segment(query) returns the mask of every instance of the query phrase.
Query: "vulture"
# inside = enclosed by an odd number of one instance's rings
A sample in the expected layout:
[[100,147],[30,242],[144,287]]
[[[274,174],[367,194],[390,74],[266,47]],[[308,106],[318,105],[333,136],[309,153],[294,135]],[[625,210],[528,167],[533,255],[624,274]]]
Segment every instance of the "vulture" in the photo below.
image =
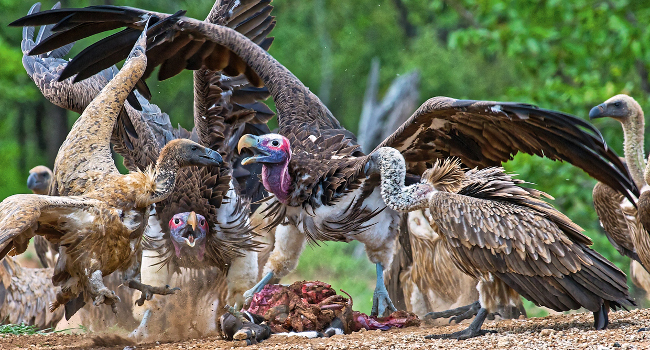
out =
[[27,186],[34,194],[47,195],[53,176],[51,169],[47,167],[42,165],[38,165],[29,171],[29,175],[27,181]]
[[[243,304],[242,293],[253,286],[258,277],[257,257],[250,227],[248,201],[245,197],[246,188],[238,188],[238,182],[249,177],[251,168],[232,167],[238,160],[232,157],[232,149],[243,132],[268,132],[265,123],[274,114],[266,105],[259,101],[268,97],[266,89],[251,88],[243,77],[228,77],[218,72],[201,69],[194,73],[195,128],[191,132],[181,128],[173,129],[167,114],[135,92],[141,112],[127,105],[122,112],[121,117],[135,132],[123,132],[117,127],[111,138],[115,150],[123,156],[126,167],[133,172],[145,169],[155,161],[164,145],[175,139],[189,138],[221,153],[225,163],[220,167],[187,167],[178,173],[176,185],[167,199],[157,203],[146,231],[141,268],[143,284],[170,284],[174,281],[187,284],[188,292],[174,299],[201,300],[217,295],[214,302],[203,302],[190,308],[214,314],[211,321],[213,325],[226,304]],[[79,83],[73,83],[69,80],[57,81],[69,61],[58,58],[68,53],[69,45],[66,50],[59,50],[56,56],[25,56],[23,62],[28,73],[47,99],[61,107],[73,110],[83,110],[88,102],[115,75],[115,68],[105,70]],[[269,34],[275,23],[267,10],[271,8],[268,2],[249,1],[217,1],[205,21],[231,26],[247,35]],[[152,310],[159,310],[175,304],[168,300],[157,298],[143,307],[132,310],[142,322],[132,335],[140,339],[151,333],[152,323],[161,326],[170,315],[161,313],[161,317],[151,316]],[[31,49],[48,37],[52,26],[44,26],[34,42],[30,34],[23,38],[23,49]],[[212,283],[199,283],[204,294],[198,296],[192,293],[198,291],[196,276],[211,276]],[[176,308],[179,317],[184,317],[189,307]],[[117,319],[118,324],[129,327],[131,319]],[[267,50],[273,38],[263,38],[262,43]],[[87,310],[97,315],[103,311]],[[39,9],[34,7],[29,13],[36,13]]]
[[[255,287],[244,294],[249,297],[272,279],[282,277],[294,268],[306,243],[330,240],[347,241],[355,239],[365,244],[367,255],[376,266],[377,281],[373,298],[373,315],[384,315],[394,309],[383,280],[384,269],[391,265],[401,207],[387,206],[382,195],[381,172],[370,172],[374,151],[366,156],[359,148],[352,133],[344,129],[323,103],[289,71],[253,41],[229,28],[182,16],[183,11],[170,15],[131,8],[101,6],[79,9],[52,10],[24,17],[12,23],[15,27],[58,23],[57,36],[46,39],[29,53],[36,54],[50,51],[84,37],[110,29],[127,28],[88,47],[67,65],[61,77],[77,74],[76,79],[92,74],[124,58],[126,48],[144,27],[142,19],[149,17],[158,21],[174,21],[165,34],[156,36],[147,54],[152,58],[143,78],[161,63],[160,79],[183,69],[197,69],[204,65],[211,69],[243,73],[254,86],[266,85],[276,105],[279,125],[279,134],[243,135],[237,147],[253,153],[241,164],[262,163],[262,184],[271,194],[266,214],[276,228],[274,249],[264,269],[265,275]],[[457,156],[465,166],[482,168],[496,166],[522,152],[570,162],[633,200],[638,192],[627,171],[614,152],[608,149],[600,134],[591,124],[570,115],[519,103],[476,101],[437,97],[427,101],[399,129],[380,144],[378,150],[390,147],[406,160],[409,183],[414,182],[438,159]],[[608,290],[613,295],[603,295],[594,284],[568,286],[571,290],[556,288],[556,295],[548,299],[544,291],[519,289],[519,280],[508,280],[509,286],[542,304],[562,310],[586,306],[596,313],[596,328],[605,328],[608,309],[626,301],[625,275],[594,252],[594,260],[584,261],[605,268],[597,281],[613,287]],[[537,267],[540,256],[535,247],[524,247],[525,262]],[[568,268],[556,267],[560,272],[570,274],[578,268],[578,261],[567,259]],[[526,273],[543,274],[547,271],[525,269]],[[225,51],[230,53],[228,60],[217,60]],[[471,227],[458,227],[460,236]],[[486,314],[482,303],[479,315]],[[489,259],[473,262],[489,264]],[[477,243],[480,248],[487,238]],[[507,252],[520,256],[516,250]],[[588,238],[580,241],[588,245]]]
[[609,240],[621,255],[628,256],[631,260],[630,272],[635,284],[645,289],[649,284],[644,282],[650,280],[647,270],[650,265],[650,238],[642,220],[647,197],[643,193],[647,192],[647,178],[643,176],[647,169],[644,152],[644,139],[645,127],[644,112],[636,100],[626,94],[619,94],[592,108],[589,114],[590,119],[609,117],[614,119],[621,123],[624,134],[624,152],[625,162],[636,185],[642,192],[638,205],[638,210],[618,192],[600,182],[596,184],[593,190],[594,207]]
[[419,183],[405,186],[407,167],[404,156],[395,148],[381,146],[370,155],[367,171],[381,174],[381,194],[388,207],[402,212],[428,208],[431,214],[431,224],[442,237],[448,250],[452,253],[454,263],[466,273],[478,279],[479,307],[476,317],[467,329],[450,334],[431,335],[426,338],[450,338],[465,339],[490,332],[480,328],[486,317],[500,303],[498,290],[507,293],[516,292],[535,303],[561,312],[582,307],[594,312],[594,327],[602,330],[608,326],[608,310],[634,304],[628,293],[625,274],[614,265],[589,247],[591,240],[581,232],[581,228],[541,198],[550,196],[543,192],[521,186],[525,182],[513,178],[500,167],[474,168],[470,170],[462,170],[459,158],[450,158],[436,161],[433,167],[424,172]]
[[[162,150],[155,164],[144,171],[123,175],[118,172],[111,154],[109,142],[114,125],[127,97],[140,79],[147,65],[146,50],[147,33],[142,31],[129,54],[129,58],[121,70],[90,103],[76,122],[60,148],[55,161],[51,196],[31,194],[13,195],[0,202],[0,258],[23,253],[32,237],[38,234],[61,246],[52,277],[53,285],[61,287],[50,307],[52,311],[81,295],[92,300],[95,305],[108,304],[115,310],[119,298],[103,284],[103,277],[116,271],[129,269],[128,285],[146,294],[172,294],[176,289],[143,285],[138,278],[138,253],[152,204],[167,198],[174,187],[179,170],[188,166],[219,166],[223,158],[216,152],[189,140],[173,140]],[[160,21],[152,27],[152,35],[165,30],[166,22]]]
[[[386,284],[390,297],[397,309],[404,309],[413,312],[429,321],[431,316],[437,316],[435,322],[441,324],[446,323],[441,314],[427,314],[431,312],[442,311],[470,304],[478,300],[477,280],[458,269],[453,262],[451,252],[446,249],[442,236],[433,230],[429,222],[429,210],[417,210],[402,215],[398,239],[390,271],[386,276]],[[359,143],[363,150],[372,150],[409,118],[417,107],[419,75],[417,71],[401,75],[393,81],[382,99],[376,99],[379,86],[379,61],[373,59],[367,85],[357,135]],[[501,318],[518,318],[526,313],[520,297],[515,293],[506,296],[499,307],[498,313]],[[451,315],[453,320],[460,322],[462,317]]]

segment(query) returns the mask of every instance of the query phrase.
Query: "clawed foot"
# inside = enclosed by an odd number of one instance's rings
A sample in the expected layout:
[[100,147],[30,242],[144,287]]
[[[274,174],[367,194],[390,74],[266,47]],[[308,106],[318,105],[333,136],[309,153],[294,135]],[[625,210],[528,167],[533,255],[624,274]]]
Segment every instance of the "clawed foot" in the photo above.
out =
[[477,300],[477,302],[464,306],[453,309],[437,312],[432,312],[428,313],[424,316],[425,322],[430,322],[433,320],[440,318],[450,318],[449,323],[454,322],[459,323],[466,319],[472,318],[477,314],[480,309],[480,304]]
[[142,293],[140,298],[135,301],[135,305],[142,306],[146,300],[151,300],[154,294],[163,295],[175,294],[176,291],[180,291],[180,288],[172,288],[168,285],[161,287],[156,287],[144,284],[139,281],[132,279],[128,281],[128,285],[130,288],[140,290]]
[[377,288],[373,294],[373,305],[371,313],[371,316],[377,316],[381,317],[388,316],[393,312],[397,311],[387,292],[385,288],[382,290]]
[[425,339],[452,339],[463,340],[471,338],[485,335],[491,333],[498,333],[493,330],[487,330],[479,329],[475,331],[470,328],[464,330],[456,332],[449,334],[437,334],[425,336]]
[[96,307],[104,303],[111,306],[113,312],[117,314],[117,305],[116,303],[120,302],[120,298],[116,295],[114,291],[110,290],[107,288],[103,288],[98,291],[96,297],[95,295],[93,303]]

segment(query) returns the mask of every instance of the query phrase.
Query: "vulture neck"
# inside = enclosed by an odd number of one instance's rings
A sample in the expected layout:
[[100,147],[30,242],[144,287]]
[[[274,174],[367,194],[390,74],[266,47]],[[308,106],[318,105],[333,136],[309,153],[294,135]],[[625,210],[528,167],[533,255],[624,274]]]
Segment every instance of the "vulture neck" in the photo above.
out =
[[647,174],[644,174],[644,168],[648,172],[645,161],[644,150],[644,114],[639,105],[635,104],[631,111],[631,115],[622,122],[624,137],[624,152],[625,158],[628,168],[635,183],[640,190],[647,182],[646,179],[648,179]]
[[428,184],[421,183],[408,186],[405,186],[406,166],[404,158],[395,148],[383,147],[375,151],[371,156],[380,173],[381,179],[381,194],[383,199],[387,206],[394,210],[405,212],[423,209],[428,207],[430,197],[437,191],[434,187]]
[[287,158],[283,163],[273,164],[263,164],[262,171],[262,181],[266,190],[274,194],[277,199],[282,203],[287,204],[289,196],[289,190],[291,182],[291,178],[288,171],[288,165],[291,158]]
[[172,192],[175,186],[177,175],[181,168],[181,164],[180,163],[172,152],[166,152],[162,151],[160,155],[153,173],[153,180],[155,184],[154,190],[151,195],[148,201],[148,204],[156,203],[166,199]]

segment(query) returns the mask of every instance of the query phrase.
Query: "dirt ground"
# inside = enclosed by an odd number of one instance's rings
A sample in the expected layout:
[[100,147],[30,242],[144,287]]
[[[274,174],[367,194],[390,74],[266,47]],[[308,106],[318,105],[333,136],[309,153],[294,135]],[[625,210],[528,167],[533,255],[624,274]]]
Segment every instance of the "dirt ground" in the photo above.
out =
[[[483,328],[495,330],[499,333],[462,341],[452,340],[425,340],[424,335],[448,333],[465,328],[466,324],[441,327],[422,326],[397,330],[356,332],[350,335],[338,335],[331,338],[306,339],[294,337],[274,336],[260,344],[247,347],[250,349],[348,349],[359,350],[398,349],[527,349],[650,349],[650,332],[638,332],[639,328],[650,326],[650,309],[622,311],[610,313],[610,328],[601,332],[592,329],[593,319],[591,313],[569,314],[519,320],[493,321],[486,322]],[[221,340],[215,337],[168,343],[133,344],[129,340],[112,335],[85,334],[81,335],[59,334],[45,335],[27,335],[19,336],[7,335],[0,339],[0,349],[28,348],[33,349],[76,349],[80,348],[138,350],[151,349],[169,350],[174,349],[231,349],[240,344]]]

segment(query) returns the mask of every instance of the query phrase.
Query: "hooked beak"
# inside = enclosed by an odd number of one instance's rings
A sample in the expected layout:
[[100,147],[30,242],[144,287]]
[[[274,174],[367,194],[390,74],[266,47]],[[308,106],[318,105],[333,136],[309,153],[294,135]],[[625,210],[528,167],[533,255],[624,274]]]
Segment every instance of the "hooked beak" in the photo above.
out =
[[189,215],[187,220],[187,224],[191,226],[193,231],[195,231],[197,226],[197,217],[195,212],[193,210]]
[[199,156],[201,158],[205,160],[205,165],[210,166],[221,166],[223,163],[223,159],[221,155],[217,152],[209,148],[205,147],[205,155]]
[[27,187],[31,190],[35,188],[39,183],[37,179],[37,173],[31,173],[28,178],[27,181]]
[[258,148],[259,141],[258,137],[248,134],[244,134],[240,139],[237,146],[239,154],[244,149],[249,149],[255,154],[251,157],[244,158],[241,162],[242,165],[246,165],[256,163],[260,156],[267,156],[264,151]]
[[606,105],[607,104],[603,103],[592,108],[589,113],[589,119],[591,120],[604,117],[606,116],[602,113],[606,110]]

